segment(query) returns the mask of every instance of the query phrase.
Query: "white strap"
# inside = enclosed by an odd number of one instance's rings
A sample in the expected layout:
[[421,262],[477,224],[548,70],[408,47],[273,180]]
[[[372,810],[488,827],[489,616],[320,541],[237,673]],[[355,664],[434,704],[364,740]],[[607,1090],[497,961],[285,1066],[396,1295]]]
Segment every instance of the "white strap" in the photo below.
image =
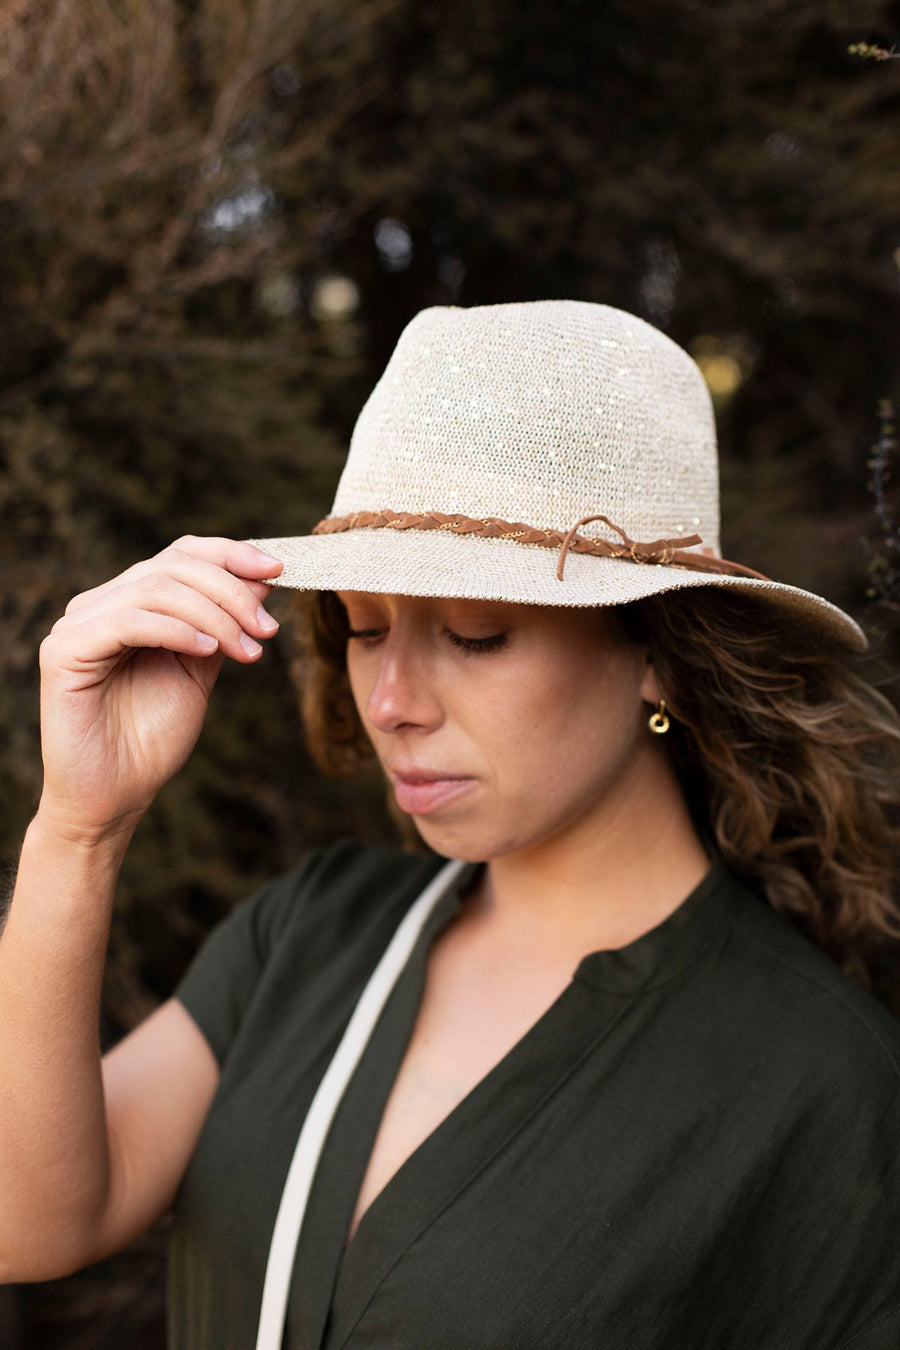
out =
[[301,1130],[286,1179],[273,1232],[264,1282],[256,1350],[281,1350],[290,1285],[296,1249],[315,1171],[333,1117],[385,1004],[431,912],[456,879],[466,863],[452,860],[439,871],[407,912],[362,993],[339,1046],[319,1086]]

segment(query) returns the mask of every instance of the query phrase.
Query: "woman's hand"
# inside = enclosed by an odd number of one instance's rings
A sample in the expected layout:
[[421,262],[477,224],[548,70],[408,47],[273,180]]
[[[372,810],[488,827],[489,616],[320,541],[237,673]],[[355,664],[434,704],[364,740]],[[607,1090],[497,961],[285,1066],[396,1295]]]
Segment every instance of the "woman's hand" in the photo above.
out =
[[44,784],[40,813],[66,833],[88,839],[131,829],[163,785],[184,764],[201,730],[210,694],[225,656],[249,665],[261,656],[260,640],[271,636],[279,626],[260,604],[269,591],[263,580],[276,577],[283,565],[251,545],[227,539],[185,536],[150,560],[139,562],[112,580],[74,598],[41,647]]

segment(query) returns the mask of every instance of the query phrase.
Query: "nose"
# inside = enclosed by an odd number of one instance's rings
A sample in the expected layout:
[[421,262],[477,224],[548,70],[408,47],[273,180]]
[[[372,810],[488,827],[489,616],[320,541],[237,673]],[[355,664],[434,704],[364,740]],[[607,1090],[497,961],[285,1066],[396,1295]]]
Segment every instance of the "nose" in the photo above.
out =
[[386,733],[402,731],[432,731],[442,723],[443,715],[432,662],[419,645],[391,631],[379,647],[376,674],[366,702],[367,718],[377,730]]

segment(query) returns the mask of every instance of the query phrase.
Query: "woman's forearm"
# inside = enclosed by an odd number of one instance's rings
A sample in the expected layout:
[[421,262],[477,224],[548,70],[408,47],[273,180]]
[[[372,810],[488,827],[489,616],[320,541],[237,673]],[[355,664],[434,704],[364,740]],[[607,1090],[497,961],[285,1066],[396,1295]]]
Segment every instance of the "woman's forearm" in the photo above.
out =
[[26,834],[8,918],[0,942],[0,1280],[44,1278],[83,1263],[109,1194],[110,1162],[101,1073],[99,1034],[99,1000],[114,890],[121,862],[133,831],[133,823],[99,836],[78,830],[39,810]]
[[[211,1052],[186,1014],[170,1011],[119,1055],[107,1111],[99,1047],[99,999],[117,873],[137,821],[189,755],[203,724],[210,694],[226,655],[245,664],[255,662],[278,625],[260,605],[282,564],[246,543],[188,537],[73,600],[40,646],[44,796],[25,839],[9,915],[0,940],[0,1279],[38,1279],[63,1274],[133,1236],[167,1205],[192,1148],[218,1074]],[[159,1095],[159,1064],[167,1052],[185,1077],[179,1092]]]

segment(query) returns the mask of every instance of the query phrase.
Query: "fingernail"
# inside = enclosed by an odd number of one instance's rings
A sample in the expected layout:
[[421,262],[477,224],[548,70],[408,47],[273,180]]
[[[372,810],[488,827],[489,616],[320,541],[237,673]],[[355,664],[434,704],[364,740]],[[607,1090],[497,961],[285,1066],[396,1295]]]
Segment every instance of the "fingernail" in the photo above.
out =
[[245,633],[241,635],[240,642],[241,647],[248,656],[253,657],[257,656],[261,653],[262,649],[261,645],[251,637]]
[[196,637],[197,646],[202,650],[208,652],[213,652],[218,647],[218,643],[217,639],[205,633],[197,632]]
[[263,606],[259,606],[257,612],[257,622],[261,629],[266,632],[274,632],[279,626],[278,622]]

